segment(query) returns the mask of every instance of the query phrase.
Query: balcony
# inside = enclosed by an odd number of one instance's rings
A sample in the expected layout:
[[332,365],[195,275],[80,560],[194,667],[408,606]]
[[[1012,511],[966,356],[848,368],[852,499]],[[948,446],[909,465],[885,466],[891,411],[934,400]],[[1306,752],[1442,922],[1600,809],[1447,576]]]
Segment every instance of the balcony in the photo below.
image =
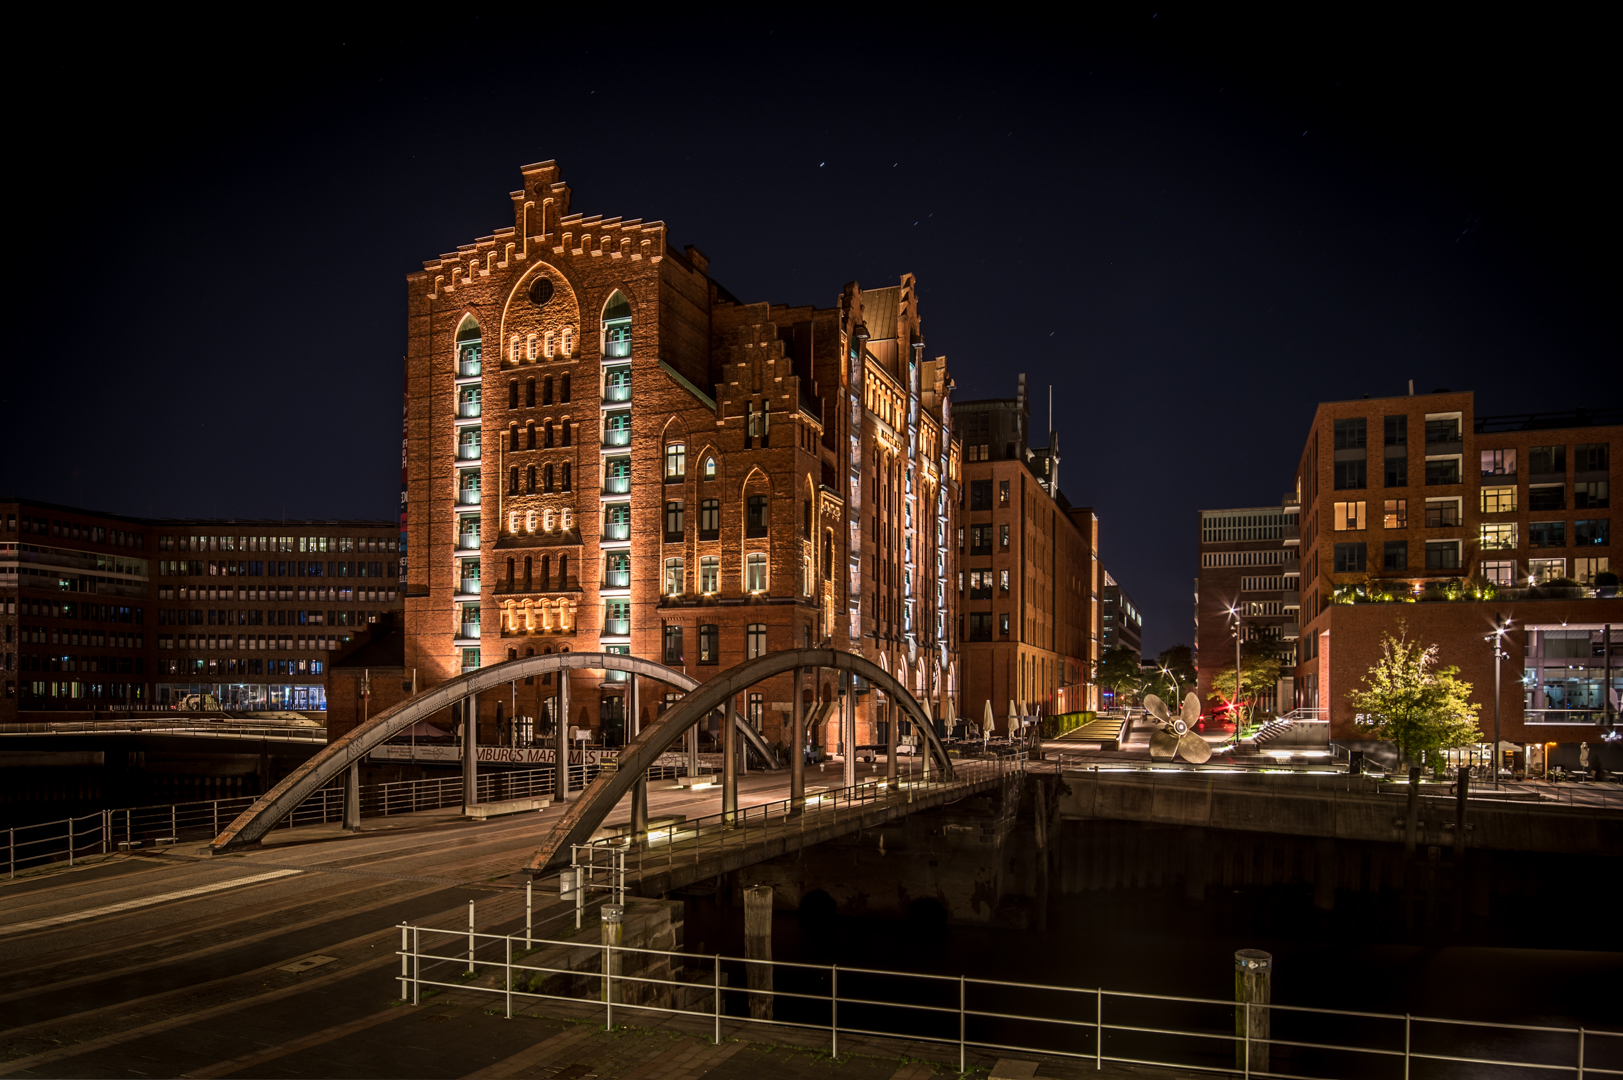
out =
[[630,570],[606,570],[603,575],[602,588],[630,588]]
[[1300,529],[1299,524],[1287,524],[1282,526],[1282,539],[1285,544],[1300,544]]
[[1299,610],[1300,606],[1300,590],[1284,590],[1281,595],[1281,602],[1283,610]]
[[480,624],[476,622],[471,623],[467,622],[460,623],[461,630],[460,637],[466,639],[478,639],[480,636]]
[[1451,458],[1437,461],[1427,460],[1425,468],[1425,485],[1430,486],[1441,486],[1459,484],[1462,480],[1459,460]]
[[630,358],[632,344],[629,336],[622,338],[605,341],[605,357],[609,359]]
[[458,591],[463,594],[474,594],[476,595],[480,593],[480,583],[481,579],[478,577],[464,577],[459,580],[459,587]]
[[482,361],[478,358],[460,360],[457,369],[457,378],[463,378],[479,377],[482,373]]
[[1281,640],[1294,641],[1300,639],[1300,626],[1296,621],[1284,623],[1279,625],[1279,632]]
[[1461,525],[1461,517],[1459,508],[1450,506],[1448,507],[1428,507],[1425,511],[1425,528],[1434,528],[1457,527]]
[[457,417],[463,419],[472,419],[481,417],[481,403],[477,400],[464,400],[457,403]]
[[480,443],[458,443],[456,458],[461,461],[480,461],[482,456]]
[[609,618],[605,619],[602,632],[602,636],[629,636],[630,630],[630,619]]
[[970,600],[992,600],[993,590],[991,586],[984,586],[982,587],[971,587],[968,591]]
[[603,433],[602,445],[609,448],[630,446],[631,441],[631,431],[629,427],[606,427]]
[[605,385],[602,401],[606,404],[625,403],[631,402],[631,387],[628,383],[621,385]]
[[476,551],[480,549],[480,539],[478,531],[465,531],[459,534],[457,542],[457,550]]
[[1301,560],[1297,557],[1289,557],[1284,560],[1282,566],[1282,574],[1285,576],[1300,576]]
[[602,539],[614,541],[628,541],[630,534],[630,522],[608,522],[603,525]]
[[479,488],[466,488],[459,489],[457,501],[459,505],[468,506],[476,506],[480,505],[481,499],[481,493]]

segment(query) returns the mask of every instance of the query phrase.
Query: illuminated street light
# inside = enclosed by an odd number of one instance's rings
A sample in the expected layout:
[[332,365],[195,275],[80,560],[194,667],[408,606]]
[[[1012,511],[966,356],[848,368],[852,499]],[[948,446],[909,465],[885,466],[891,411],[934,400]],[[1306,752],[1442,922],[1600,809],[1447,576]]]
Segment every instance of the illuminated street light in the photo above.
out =
[[1495,693],[1494,704],[1493,743],[1491,748],[1490,759],[1494,785],[1497,790],[1499,784],[1501,660],[1509,658],[1503,647],[1504,634],[1508,631],[1511,621],[1496,613],[1494,620],[1495,631],[1483,639],[1493,643]]

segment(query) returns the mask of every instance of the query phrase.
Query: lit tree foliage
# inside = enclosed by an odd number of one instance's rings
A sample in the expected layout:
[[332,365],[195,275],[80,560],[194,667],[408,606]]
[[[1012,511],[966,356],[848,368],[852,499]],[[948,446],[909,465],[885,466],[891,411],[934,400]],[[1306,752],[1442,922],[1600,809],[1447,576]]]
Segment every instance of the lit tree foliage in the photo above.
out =
[[1363,688],[1349,692],[1348,699],[1359,712],[1358,727],[1362,733],[1394,742],[1405,757],[1418,764],[1426,756],[1436,772],[1442,769],[1442,750],[1479,743],[1482,738],[1477,719],[1480,706],[1470,701],[1472,685],[1459,679],[1457,667],[1437,667],[1438,646],[1407,641],[1405,625],[1399,624],[1399,636],[1385,635],[1380,659],[1369,669]]
[[1232,661],[1218,669],[1213,676],[1212,691],[1231,702],[1238,702],[1242,723],[1249,722],[1250,715],[1263,695],[1274,694],[1284,666],[1278,655],[1264,643],[1246,643],[1242,649],[1242,670],[1240,690],[1236,696],[1234,665]]

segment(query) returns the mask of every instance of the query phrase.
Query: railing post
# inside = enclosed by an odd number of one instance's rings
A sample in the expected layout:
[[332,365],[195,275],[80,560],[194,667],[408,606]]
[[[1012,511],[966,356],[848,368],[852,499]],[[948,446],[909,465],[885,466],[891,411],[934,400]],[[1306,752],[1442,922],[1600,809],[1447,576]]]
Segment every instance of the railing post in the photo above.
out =
[[476,969],[474,965],[475,951],[475,902],[470,900],[468,904],[468,974],[474,974]]
[[714,989],[713,996],[714,1031],[713,1040],[714,1044],[719,1045],[719,1022],[721,1003],[721,987],[720,974],[721,954],[715,954],[713,964]]
[[533,882],[526,882],[525,891],[525,930],[526,950],[532,949],[532,888]]
[[[178,819],[177,808],[175,804],[171,804],[171,823],[170,836],[178,839]],[[291,826],[291,812],[288,818]]]
[[8,830],[8,879],[14,879],[15,875],[15,827]]
[[964,1072],[964,976],[958,976],[958,1072]]
[[101,854],[106,855],[109,850],[110,825],[111,810],[103,810],[102,815],[101,840]]
[[1412,1020],[1410,1014],[1405,1014],[1404,1065],[1404,1080],[1409,1080],[1410,1075],[1411,1049],[1411,1036]]
[[218,821],[218,802],[217,800],[212,803],[212,832],[217,836],[219,832]]
[[1102,1000],[1103,994],[1102,987],[1096,989],[1096,1071],[1102,1071]]
[[420,1004],[420,935],[418,927],[412,926],[412,1002],[414,1006]]
[[506,955],[505,960],[505,979],[506,1019],[512,1019],[512,988],[513,982],[512,959],[512,935],[505,935],[505,942]]
[[1578,1053],[1577,1080],[1583,1080],[1585,1063],[1585,1029],[1581,1027],[1578,1030]]
[[67,822],[68,854],[68,861],[71,868],[74,864],[74,819],[70,812]]
[[838,1020],[837,965],[832,965],[831,970],[831,1024],[832,1046],[831,1056],[838,1058]]
[[400,926],[401,935],[400,950],[400,998],[404,1001],[407,997],[408,965],[408,951],[409,945],[407,925],[403,922]]
[[1250,1075],[1250,1041],[1251,1027],[1250,1014],[1251,1004],[1249,1000],[1244,1003],[1244,1023],[1245,1027],[1244,1040],[1244,1076],[1248,1079]]

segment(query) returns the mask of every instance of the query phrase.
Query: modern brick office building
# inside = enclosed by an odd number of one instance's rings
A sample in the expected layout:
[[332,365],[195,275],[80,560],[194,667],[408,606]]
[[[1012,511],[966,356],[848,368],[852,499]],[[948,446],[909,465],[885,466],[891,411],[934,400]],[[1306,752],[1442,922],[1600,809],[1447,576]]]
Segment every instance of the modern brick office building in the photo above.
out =
[[1016,397],[955,403],[955,412],[964,444],[966,508],[958,539],[962,561],[959,584],[963,599],[966,718],[980,721],[988,701],[1001,726],[1012,702],[1033,711],[1039,703],[1046,714],[1099,708],[1093,673],[1100,651],[1102,571],[1098,559],[1098,519],[1089,508],[1071,507],[1060,488],[1057,436],[1050,431],[1047,447],[1031,447],[1029,405],[1024,374],[1020,375]]
[[[828,309],[743,303],[714,280],[699,249],[672,250],[663,222],[576,214],[556,163],[523,168],[523,188],[512,193],[513,224],[430,262],[408,279],[406,497],[409,510],[405,666],[417,672],[419,689],[509,658],[555,651],[619,651],[656,659],[700,678],[768,650],[815,644],[861,651],[939,705],[959,684],[953,537],[959,514],[959,451],[952,432],[951,380],[944,360],[926,358],[914,280],[871,290],[847,284]],[[628,684],[599,674],[572,676],[569,723],[612,745],[625,736]],[[480,707],[482,741],[525,728],[503,723],[503,708],[552,724],[556,685],[544,678]],[[770,740],[783,740],[791,702],[790,675],[753,689],[741,708]],[[885,706],[858,686],[857,740],[884,741]],[[645,722],[666,698],[664,685],[640,687]],[[835,689],[826,679],[814,691],[823,699]]]
[[1357,740],[1348,692],[1360,685],[1384,634],[1405,625],[1411,633],[1440,646],[1442,663],[1457,665],[1474,685],[1486,725],[1492,716],[1492,635],[1495,615],[1510,619],[1499,706],[1501,739],[1516,743],[1599,742],[1607,706],[1623,688],[1623,603],[1607,575],[1615,571],[1610,490],[1616,485],[1623,410],[1477,418],[1472,393],[1439,393],[1327,403],[1318,406],[1295,476],[1299,495],[1302,639],[1293,695],[1299,705],[1326,710],[1333,739]]
[[398,525],[383,521],[289,521],[153,520],[113,515],[21,499],[0,499],[0,619],[4,624],[2,721],[14,721],[31,713],[82,713],[213,707],[245,711],[283,710],[323,712],[323,672],[329,658],[381,612],[398,608]]
[[[1286,670],[1294,669],[1298,636],[1299,578],[1297,504],[1289,495],[1280,505],[1206,510],[1198,512],[1199,568],[1196,581],[1195,657],[1199,683],[1196,689],[1208,716],[1215,716],[1225,702],[1211,690],[1213,675],[1234,662],[1236,623],[1245,641],[1264,645],[1286,660]],[[1291,709],[1294,695],[1288,679],[1273,700],[1259,703],[1263,713]]]
[[1109,571],[1105,570],[1103,574],[1100,639],[1101,653],[1118,647],[1127,649],[1137,661],[1142,661],[1142,615],[1131,598]]

